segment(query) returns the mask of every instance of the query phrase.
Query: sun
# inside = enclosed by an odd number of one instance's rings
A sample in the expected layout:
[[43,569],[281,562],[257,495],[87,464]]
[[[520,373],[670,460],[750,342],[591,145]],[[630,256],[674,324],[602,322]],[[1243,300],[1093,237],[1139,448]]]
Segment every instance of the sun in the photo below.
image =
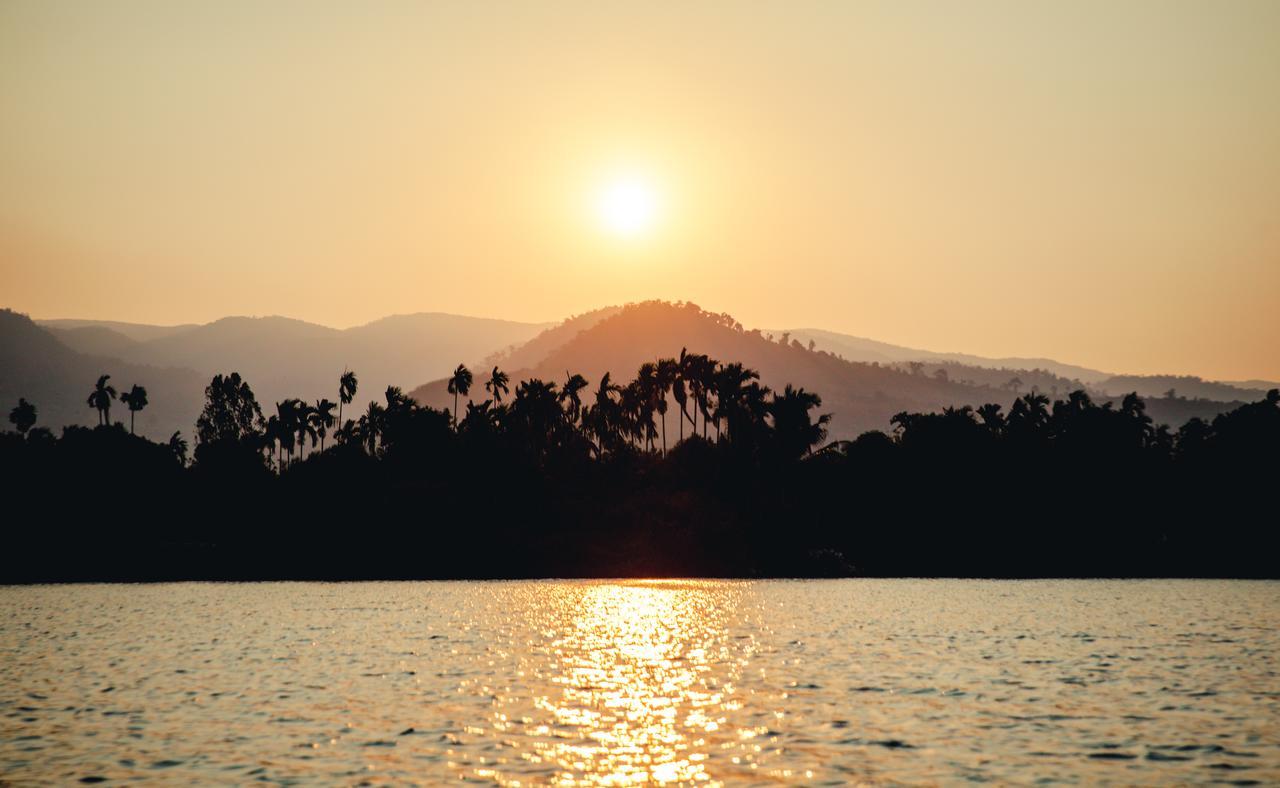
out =
[[615,235],[625,238],[639,238],[649,234],[656,223],[659,211],[657,190],[649,180],[639,176],[624,176],[610,181],[601,188],[596,197],[596,213],[603,229]]

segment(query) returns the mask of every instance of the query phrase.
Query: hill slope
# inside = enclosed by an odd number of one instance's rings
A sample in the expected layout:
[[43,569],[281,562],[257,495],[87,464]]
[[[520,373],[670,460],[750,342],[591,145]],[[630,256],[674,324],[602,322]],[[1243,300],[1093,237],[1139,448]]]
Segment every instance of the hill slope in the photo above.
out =
[[[1091,384],[1109,377],[1109,373],[1076,365],[1066,364],[1052,359],[1012,357],[992,358],[963,353],[939,352],[910,348],[859,337],[817,329],[795,329],[788,332],[791,338],[806,345],[812,339],[816,349],[829,351],[849,361],[888,363],[918,361],[949,363],[995,369],[1026,370],[1042,369],[1060,377]],[[784,332],[773,332],[779,336]]]
[[[98,414],[84,402],[100,374],[110,374],[112,385],[118,390],[125,390],[136,383],[148,389],[149,406],[136,415],[136,431],[154,440],[163,440],[179,429],[190,440],[208,379],[192,370],[145,365],[74,351],[24,315],[0,309],[0,406],[6,419],[9,411],[21,396],[36,405],[38,413],[37,425],[59,432],[63,426],[73,424],[96,425]],[[111,410],[111,420],[128,424],[129,412],[117,403]]]
[[447,374],[460,362],[475,363],[499,348],[527,342],[547,325],[430,313],[391,316],[360,326],[342,330],[282,317],[227,317],[209,324],[168,328],[88,321],[49,321],[45,324],[68,346],[81,352],[117,358],[128,363],[192,368],[207,378],[218,372],[238,371],[251,384],[265,410],[273,402],[289,397],[336,399],[337,380],[345,368],[357,371],[360,384],[355,406],[358,410],[370,399],[380,399],[388,385],[407,385],[416,380]]
[[[724,361],[737,361],[760,372],[762,383],[779,390],[789,382],[820,394],[824,400],[820,411],[833,414],[830,433],[833,439],[852,438],[869,429],[889,430],[891,416],[900,411],[935,411],[947,406],[996,402],[1008,407],[1017,394],[997,386],[908,372],[895,366],[848,361],[818,347],[811,351],[793,336],[789,344],[773,341],[757,330],[747,331],[727,316],[705,312],[695,305],[650,302],[630,305],[592,325],[543,355],[539,361],[505,369],[514,381],[535,377],[561,383],[569,373],[581,373],[594,385],[605,372],[611,372],[615,380],[628,381],[643,362],[678,355],[682,347]],[[1152,400],[1148,409],[1155,420],[1179,425],[1192,415],[1211,416],[1235,405],[1231,403]],[[411,394],[421,402],[438,407],[453,407],[443,379],[416,388]],[[478,369],[470,399],[478,401],[487,398],[482,386],[486,372]],[[528,361],[531,354],[516,352],[509,357]],[[1006,381],[1003,371],[991,377]]]

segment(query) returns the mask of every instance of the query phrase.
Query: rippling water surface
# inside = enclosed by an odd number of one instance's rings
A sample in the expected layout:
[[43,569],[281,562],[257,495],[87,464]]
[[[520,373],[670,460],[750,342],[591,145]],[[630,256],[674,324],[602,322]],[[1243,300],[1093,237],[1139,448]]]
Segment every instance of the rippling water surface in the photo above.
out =
[[503,784],[676,782],[951,783],[965,780],[1148,783],[1280,783],[1280,583],[1215,581],[988,581],[845,580],[757,582],[741,581],[91,585],[0,588],[0,781],[136,780],[193,781],[435,782],[463,778]]

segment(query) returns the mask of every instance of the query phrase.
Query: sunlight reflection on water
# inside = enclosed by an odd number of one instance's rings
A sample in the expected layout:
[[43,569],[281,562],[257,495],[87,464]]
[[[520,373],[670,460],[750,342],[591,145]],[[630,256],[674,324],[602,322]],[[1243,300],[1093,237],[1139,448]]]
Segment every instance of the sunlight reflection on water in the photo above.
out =
[[1125,783],[1280,780],[1280,584],[1218,581],[850,581],[715,581],[283,584],[207,584],[0,588],[0,780],[71,781],[88,777],[190,781],[436,782],[460,778],[507,785],[765,782],[1111,781]]

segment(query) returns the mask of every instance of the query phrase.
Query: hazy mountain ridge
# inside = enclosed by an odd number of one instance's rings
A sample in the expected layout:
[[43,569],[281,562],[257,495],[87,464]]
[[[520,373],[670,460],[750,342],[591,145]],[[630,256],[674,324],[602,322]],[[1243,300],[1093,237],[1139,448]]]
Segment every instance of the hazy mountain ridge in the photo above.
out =
[[1077,379],[1085,383],[1097,382],[1109,377],[1111,373],[1045,358],[1005,357],[986,357],[965,353],[929,351],[901,346],[870,339],[818,329],[805,328],[771,332],[776,336],[786,333],[803,344],[813,339],[816,349],[829,351],[849,361],[876,362],[885,363],[919,361],[948,362],[969,366],[997,369],[1020,370],[1042,369],[1066,379]]
[[1257,400],[1269,390],[1280,387],[1280,383],[1260,380],[1241,382],[1209,381],[1196,376],[1146,375],[1115,375],[1097,383],[1097,388],[1113,395],[1135,391],[1142,396],[1150,398],[1174,398],[1210,400]]
[[[423,379],[433,381],[411,392],[426,405],[453,407],[443,379],[458,363],[470,364],[477,379],[469,399],[486,399],[482,383],[492,365],[500,366],[515,382],[532,376],[562,383],[567,373],[581,373],[595,384],[604,372],[626,381],[643,362],[679,354],[681,347],[758,369],[765,384],[778,389],[792,382],[824,397],[823,412],[833,413],[832,438],[849,438],[869,429],[889,430],[889,419],[900,410],[931,411],[948,406],[997,402],[1007,407],[1018,394],[1034,390],[1054,398],[1084,386],[1099,400],[1138,390],[1155,420],[1176,426],[1193,416],[1210,417],[1239,403],[1259,399],[1263,390],[1174,376],[1116,376],[1037,358],[1035,368],[990,367],[954,361],[952,357],[982,359],[964,354],[933,354],[933,361],[896,360],[921,351],[813,329],[769,335],[746,329],[726,314],[711,314],[690,303],[647,302],[592,310],[552,326],[433,313],[398,315],[342,330],[283,317],[228,317],[205,325],[160,326],[80,320],[46,321],[43,329],[23,316],[6,313],[25,322],[20,332],[7,320],[3,394],[9,401],[23,395],[41,407],[41,424],[57,429],[69,423],[93,424],[97,418],[82,397],[98,374],[112,374],[117,387],[140,383],[152,388],[151,405],[138,419],[138,430],[156,438],[178,429],[189,432],[200,407],[203,387],[213,373],[237,371],[252,385],[266,413],[284,397],[336,398],[336,380],[346,367],[360,376],[360,392],[348,413],[359,412],[369,400],[380,400],[388,384],[406,388]],[[75,369],[74,381],[54,374],[46,384],[37,381],[41,354],[61,362],[63,373]],[[846,350],[878,354],[885,360],[854,361],[842,356]],[[1192,398],[1163,396],[1170,387]],[[1194,396],[1200,390],[1220,395],[1221,399]],[[1082,371],[1090,380],[1056,373]]]
[[361,384],[354,405],[357,410],[370,400],[381,399],[387,386],[448,373],[460,361],[475,363],[499,347],[525,343],[549,325],[435,313],[392,315],[360,326],[338,329],[285,317],[228,317],[206,324],[166,328],[102,322],[69,320],[47,321],[49,330],[74,350],[130,363],[195,369],[207,378],[218,372],[238,371],[250,383],[265,411],[275,402],[290,397],[336,399],[337,381],[344,369],[356,370]]
[[[73,424],[94,425],[98,420],[97,414],[85,401],[99,375],[111,374],[110,384],[122,392],[135,384],[147,388],[149,405],[136,415],[136,431],[155,440],[163,440],[177,430],[190,437],[208,378],[193,370],[141,364],[75,351],[24,315],[0,308],[0,405],[6,413],[22,396],[37,407],[37,425],[59,433],[62,427]],[[129,424],[129,414],[126,407],[116,402],[111,409],[111,420]]]
[[[895,364],[849,361],[815,345],[812,351],[793,334],[786,345],[758,330],[745,330],[730,317],[706,312],[694,305],[652,301],[630,305],[584,329],[532,365],[503,367],[513,382],[533,377],[561,384],[570,373],[584,374],[593,389],[605,371],[621,382],[631,379],[642,362],[678,355],[682,347],[725,361],[737,361],[760,372],[762,383],[778,390],[789,383],[822,395],[822,412],[832,413],[831,438],[848,439],[868,430],[889,430],[892,416],[901,411],[936,411],[945,407],[996,402],[1008,407],[1019,393],[1027,393],[1039,378],[1030,373],[1018,391],[1001,385],[1024,370],[973,368],[991,382],[965,381],[902,369]],[[1178,426],[1194,415],[1207,418],[1236,406],[1239,402],[1175,401],[1152,400],[1148,405],[1149,414],[1158,422]],[[415,388],[410,394],[426,405],[453,408],[443,378]],[[469,399],[477,402],[489,398],[482,385],[487,370],[478,370]],[[1061,383],[1060,396],[1077,387],[1075,382],[1043,370],[1041,374]],[[674,419],[668,428],[679,429]],[[514,353],[511,358],[528,358]]]

